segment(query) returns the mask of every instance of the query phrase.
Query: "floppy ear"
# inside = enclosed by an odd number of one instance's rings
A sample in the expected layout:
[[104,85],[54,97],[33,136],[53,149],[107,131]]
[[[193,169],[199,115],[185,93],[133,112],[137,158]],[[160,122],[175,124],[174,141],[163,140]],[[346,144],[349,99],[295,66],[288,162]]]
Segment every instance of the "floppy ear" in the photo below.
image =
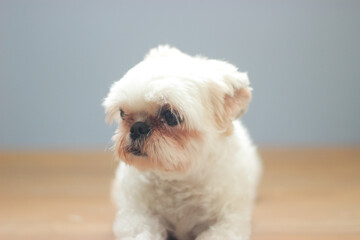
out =
[[249,103],[251,99],[251,92],[252,90],[249,85],[249,81],[247,73],[241,73],[234,69],[235,71],[224,73],[220,78],[213,82],[212,87],[211,96],[214,112],[216,122],[220,130],[226,134],[230,134],[232,131],[232,121],[241,116],[246,112]]
[[107,96],[103,101],[102,105],[105,109],[106,117],[106,122],[110,124],[114,123],[112,122],[114,121],[118,122],[121,120],[120,115],[120,104],[119,104],[124,96],[120,90],[119,92],[120,86],[119,86],[120,81],[116,81],[118,82],[113,83]]

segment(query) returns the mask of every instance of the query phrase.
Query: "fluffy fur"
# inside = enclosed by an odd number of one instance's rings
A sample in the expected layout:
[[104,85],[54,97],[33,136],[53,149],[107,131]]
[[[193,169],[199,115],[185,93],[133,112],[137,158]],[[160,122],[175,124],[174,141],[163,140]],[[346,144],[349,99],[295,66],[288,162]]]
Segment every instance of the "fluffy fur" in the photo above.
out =
[[[187,55],[174,48],[161,46],[150,51],[143,61],[128,71],[124,77],[112,85],[109,93],[103,103],[109,122],[116,121],[119,126],[113,138],[115,155],[120,161],[114,185],[114,196],[119,208],[114,225],[114,232],[117,239],[156,240],[164,240],[170,237],[180,240],[214,240],[249,239],[251,213],[255,195],[255,191],[261,170],[261,165],[256,151],[245,129],[239,121],[234,121],[246,111],[251,95],[247,74],[239,72],[234,66],[226,62]],[[150,128],[150,132],[140,139],[132,140],[129,132],[135,122],[145,122]],[[170,127],[162,115],[165,109],[176,115],[177,125]],[[137,149],[136,155],[132,149]]]

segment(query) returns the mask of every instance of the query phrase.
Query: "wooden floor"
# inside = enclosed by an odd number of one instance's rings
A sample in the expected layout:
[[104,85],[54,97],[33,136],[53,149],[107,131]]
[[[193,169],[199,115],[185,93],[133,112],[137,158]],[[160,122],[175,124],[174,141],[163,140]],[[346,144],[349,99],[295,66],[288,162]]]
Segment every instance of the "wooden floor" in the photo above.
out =
[[[111,227],[115,211],[109,199],[110,184],[116,164],[112,160],[111,154],[98,152],[76,153],[50,152],[52,153],[0,153],[0,240],[32,239],[41,240],[71,239],[88,240],[95,239],[102,240],[113,239]],[[322,239],[360,240],[360,148],[354,149],[333,149],[283,150],[269,149],[261,151],[265,167],[265,171],[259,191],[259,196],[254,213],[253,222],[253,240],[298,240]]]

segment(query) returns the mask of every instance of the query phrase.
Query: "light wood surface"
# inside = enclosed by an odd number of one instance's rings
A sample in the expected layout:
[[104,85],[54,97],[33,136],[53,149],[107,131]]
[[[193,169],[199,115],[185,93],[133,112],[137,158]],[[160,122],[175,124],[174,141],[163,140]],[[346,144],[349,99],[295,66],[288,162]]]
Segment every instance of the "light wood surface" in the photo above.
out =
[[[0,156],[0,240],[32,239],[41,240],[73,239],[86,240],[97,239],[102,240],[113,239],[111,228],[115,210],[110,200],[110,185],[116,165],[110,153],[93,152],[79,153],[64,152],[30,153],[2,152]],[[321,240],[356,240],[360,239],[360,147],[350,149],[265,149],[261,151],[264,162],[265,169],[253,218],[253,240],[286,240],[290,239]]]

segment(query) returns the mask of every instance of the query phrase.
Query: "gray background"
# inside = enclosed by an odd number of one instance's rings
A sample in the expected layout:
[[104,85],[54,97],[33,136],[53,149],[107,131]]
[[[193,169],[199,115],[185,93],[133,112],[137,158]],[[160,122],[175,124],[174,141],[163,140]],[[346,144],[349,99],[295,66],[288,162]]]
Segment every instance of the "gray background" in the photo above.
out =
[[106,126],[101,102],[112,82],[119,79],[131,67],[139,61],[149,49],[159,44],[168,43],[190,54],[200,54],[213,58],[223,59],[235,64],[241,71],[248,71],[254,90],[254,98],[244,120],[256,142],[260,145],[290,146],[317,145],[344,145],[360,143],[360,78],[360,1],[234,1],[48,1],[0,1],[0,149],[63,149],[104,148],[109,146],[109,141],[115,126]]

